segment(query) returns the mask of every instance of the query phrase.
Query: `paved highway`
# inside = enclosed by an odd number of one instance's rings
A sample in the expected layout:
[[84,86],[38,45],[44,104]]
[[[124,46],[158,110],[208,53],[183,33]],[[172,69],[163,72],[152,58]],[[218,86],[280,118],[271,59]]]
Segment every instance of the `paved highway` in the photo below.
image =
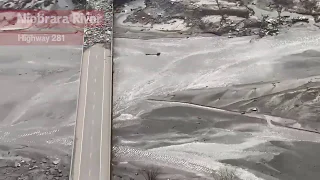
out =
[[72,166],[70,178],[72,180],[110,180],[110,175],[111,127],[111,110],[112,100],[111,96],[112,90],[112,61],[110,49],[106,49],[100,44],[96,44],[84,52],[82,62],[82,66],[80,84],[80,89],[78,103],[78,110],[75,133],[76,137],[73,152]]

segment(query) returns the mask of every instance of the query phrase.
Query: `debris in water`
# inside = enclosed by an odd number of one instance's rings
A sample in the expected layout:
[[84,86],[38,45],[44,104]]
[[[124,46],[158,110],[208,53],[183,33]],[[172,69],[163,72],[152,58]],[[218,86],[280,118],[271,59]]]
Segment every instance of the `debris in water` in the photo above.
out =
[[42,161],[42,163],[47,163],[46,159],[43,158]]
[[161,53],[152,54],[148,53],[144,54],[147,55],[153,55],[160,56]]
[[17,162],[16,161],[14,166],[16,167],[20,167],[21,165],[21,164]]
[[60,163],[60,160],[58,159],[52,162],[55,166],[56,165]]

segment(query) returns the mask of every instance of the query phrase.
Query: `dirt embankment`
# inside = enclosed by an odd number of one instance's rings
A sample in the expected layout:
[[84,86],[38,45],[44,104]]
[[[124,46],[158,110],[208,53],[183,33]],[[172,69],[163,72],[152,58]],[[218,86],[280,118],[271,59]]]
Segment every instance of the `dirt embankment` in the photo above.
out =
[[55,150],[51,149],[52,150],[24,146],[8,146],[0,145],[0,153],[2,158],[0,160],[0,179],[13,180],[69,180],[70,160],[70,156],[66,154],[56,153],[54,157],[52,156],[48,156],[46,152],[50,152]]
[[[162,28],[160,31],[168,32],[173,31],[181,33],[211,33],[217,35],[226,35],[231,37],[240,36],[258,35],[261,37],[268,35],[274,35],[278,34],[281,28],[291,27],[296,24],[310,24],[318,26],[320,10],[320,6],[313,0],[288,0],[284,1],[274,0],[269,0],[265,1],[259,0],[214,0],[210,1],[200,0],[182,0],[178,1],[168,0],[145,0],[145,6],[128,10],[131,11],[123,23],[129,23],[147,25],[153,26],[159,24],[174,24],[178,20],[182,21],[181,26],[187,27],[182,30],[173,30],[169,28]],[[121,5],[117,5],[116,12],[119,13],[124,12]],[[124,2],[124,7],[128,4]],[[145,29],[140,30],[145,32]]]

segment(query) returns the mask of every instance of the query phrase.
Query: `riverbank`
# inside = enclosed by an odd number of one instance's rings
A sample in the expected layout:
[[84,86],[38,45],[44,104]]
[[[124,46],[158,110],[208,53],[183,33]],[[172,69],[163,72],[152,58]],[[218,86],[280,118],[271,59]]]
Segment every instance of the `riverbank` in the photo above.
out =
[[318,15],[314,12],[309,12],[305,9],[303,4],[284,4],[279,17],[276,7],[270,8],[265,2],[259,1],[251,1],[244,3],[237,1],[219,0],[219,7],[215,2],[191,0],[177,1],[164,0],[160,1],[149,0],[146,4],[144,0],[136,0],[134,1],[124,2],[116,7],[115,12],[116,25],[115,37],[125,37],[129,38],[132,37],[137,38],[145,36],[155,36],[156,33],[158,37],[177,36],[183,35],[186,37],[202,34],[209,34],[219,36],[226,36],[230,38],[242,36],[250,36],[263,37],[269,35],[273,36],[289,28],[300,27],[310,28],[315,30],[319,30]]

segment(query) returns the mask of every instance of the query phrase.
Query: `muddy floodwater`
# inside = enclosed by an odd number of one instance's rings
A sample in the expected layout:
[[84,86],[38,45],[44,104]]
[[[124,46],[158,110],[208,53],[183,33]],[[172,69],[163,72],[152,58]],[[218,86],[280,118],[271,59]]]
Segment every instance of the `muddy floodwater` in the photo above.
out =
[[[113,179],[125,178],[144,179],[139,170],[151,166],[160,167],[162,172],[159,179],[211,179],[211,173],[224,167],[235,168],[237,176],[244,180],[317,180],[320,174],[320,163],[318,153],[320,149],[319,119],[320,61],[319,31],[296,27],[285,31],[277,36],[256,39],[252,36],[232,38],[212,36],[172,37],[163,38],[162,34],[144,39],[130,38],[129,32],[121,33],[114,40],[114,135],[116,142],[114,147],[116,160]],[[161,53],[159,56],[145,55]],[[135,32],[141,37],[144,33]]]

